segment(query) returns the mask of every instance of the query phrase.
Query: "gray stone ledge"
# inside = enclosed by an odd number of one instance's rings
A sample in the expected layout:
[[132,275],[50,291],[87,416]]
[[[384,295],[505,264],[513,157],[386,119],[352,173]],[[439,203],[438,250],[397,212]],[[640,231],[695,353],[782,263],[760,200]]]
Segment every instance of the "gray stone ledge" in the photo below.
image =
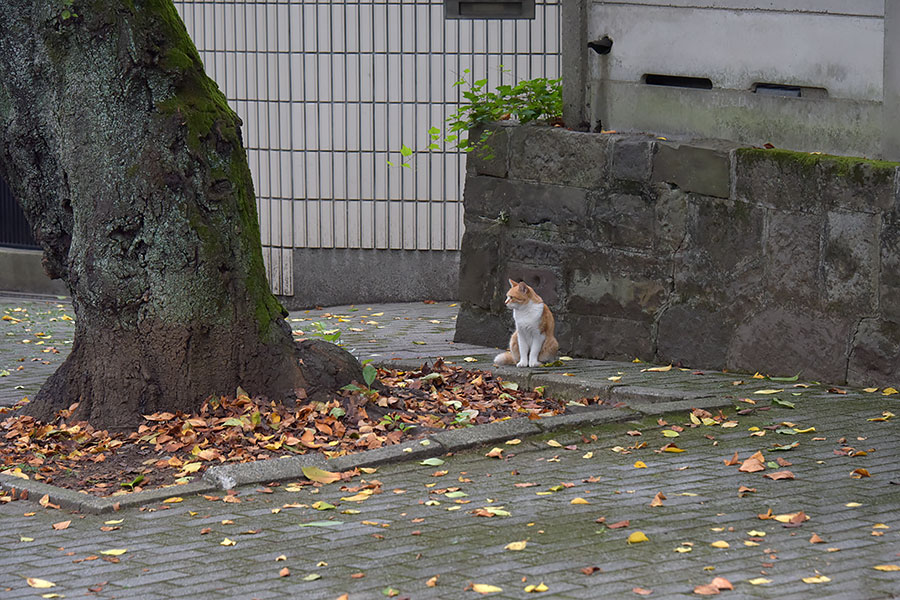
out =
[[729,407],[733,405],[734,401],[724,398],[697,398],[690,400],[685,400],[670,402],[644,402],[638,401],[629,403],[630,407],[644,415],[658,415],[686,410],[691,410],[695,408],[706,409],[711,409]]
[[216,487],[205,481],[193,481],[189,483],[117,496],[98,497],[32,480],[25,480],[6,474],[0,473],[0,488],[8,490],[28,491],[28,500],[37,501],[46,494],[51,503],[58,505],[63,509],[93,514],[101,514],[115,511],[117,506],[121,509],[161,502],[170,497],[198,494],[213,491]]
[[598,408],[598,409],[543,418],[534,422],[544,433],[571,427],[584,427],[610,423],[617,423],[632,420],[640,417],[640,413],[623,409],[608,409]]
[[449,451],[458,451],[482,445],[501,442],[509,439],[539,434],[543,430],[524,417],[489,423],[471,428],[448,430],[431,435],[430,438],[443,446]]
[[211,467],[204,473],[203,480],[217,488],[227,490],[243,485],[303,478],[302,467],[315,466],[321,468],[326,468],[326,459],[320,454],[308,454],[298,456],[254,461],[253,462],[228,464]]
[[328,460],[326,464],[328,469],[334,471],[342,471],[362,467],[369,467],[392,463],[397,463],[428,458],[445,454],[448,450],[436,440],[426,439],[409,441],[394,445],[343,456]]

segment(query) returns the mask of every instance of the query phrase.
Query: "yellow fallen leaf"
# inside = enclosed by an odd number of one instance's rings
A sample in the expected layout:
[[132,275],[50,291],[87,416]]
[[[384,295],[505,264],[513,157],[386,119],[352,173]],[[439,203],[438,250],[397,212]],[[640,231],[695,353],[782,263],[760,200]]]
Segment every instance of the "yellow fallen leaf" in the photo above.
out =
[[813,427],[809,427],[804,429],[793,428],[793,431],[797,433],[806,433],[815,432],[817,428]]
[[611,381],[616,382],[620,381],[622,377],[620,376],[611,376],[607,378],[607,379]]
[[887,525],[882,523],[877,523],[872,526],[874,530],[875,529],[887,529],[891,528]]
[[183,498],[179,497],[171,497],[164,500],[163,503],[179,503],[183,501]]
[[751,547],[755,546],[759,546],[759,543],[753,541],[747,540],[746,540],[742,543],[746,546]]
[[831,581],[829,577],[822,575],[817,576],[802,578],[803,583],[811,584],[826,583]]
[[773,394],[780,393],[784,390],[774,389],[764,389],[760,390],[757,390],[753,392],[754,394],[763,395],[768,395]]
[[328,484],[336,481],[340,479],[340,474],[331,472],[312,466],[303,466],[301,469],[305,477],[309,480],[325,484]]
[[647,466],[644,462],[639,460],[634,463],[634,468],[647,468]]
[[20,536],[20,541],[23,542],[30,542],[34,541],[34,538],[30,537],[22,536]]
[[50,581],[42,579],[36,578],[27,578],[26,581],[29,586],[35,588],[46,588],[55,587],[56,584]]
[[493,447],[489,452],[485,454],[485,457],[494,458],[503,458],[502,452],[504,450],[498,447]]
[[886,387],[882,392],[883,395],[887,396],[896,394],[900,393],[898,390],[893,387]]
[[869,393],[873,393],[878,391],[878,388],[873,388],[869,387],[871,388],[864,388],[863,391]]
[[709,544],[713,547],[723,549],[728,548],[730,547],[729,543],[723,540],[719,540]]
[[666,452],[677,453],[685,452],[685,450],[678,447],[673,444],[668,444],[661,449]]
[[547,445],[553,447],[562,447],[562,444],[561,444],[555,440],[551,439],[546,442]]
[[642,368],[641,372],[667,372],[671,370],[672,369],[672,365],[667,365],[669,366],[661,367],[654,367],[643,369]]
[[536,585],[529,585],[524,588],[524,591],[529,593],[536,592],[543,592],[548,591],[549,588],[542,582]]
[[46,599],[61,598],[65,598],[65,596],[57,593],[46,593],[41,595],[41,597]]
[[[776,521],[783,523],[787,523],[792,521],[791,520],[796,518],[800,513],[783,514],[772,516]],[[804,521],[810,518],[808,515],[804,515]]]
[[186,473],[193,473],[197,471],[202,467],[202,463],[198,462],[188,463],[182,467],[182,471]]
[[21,479],[28,480],[30,479],[28,475],[21,471],[21,467],[16,467],[12,469],[3,472],[5,473]]
[[108,520],[103,523],[106,525],[114,525],[122,523],[125,519],[116,519],[114,520]]
[[527,544],[527,539],[522,541],[512,542],[503,547],[507,550],[514,551],[519,551],[524,550]]
[[356,502],[361,502],[366,500],[370,498],[373,492],[373,490],[368,489],[354,495],[346,497],[342,497],[341,500],[345,501]]
[[766,536],[766,532],[757,530],[752,530],[747,532],[748,535],[752,537],[764,537]]
[[853,508],[862,506],[862,504],[858,502],[849,502],[844,505],[847,507]]
[[227,546],[235,546],[236,542],[226,537],[226,539],[225,537],[221,543],[220,541],[220,545]]
[[360,471],[367,474],[372,474],[376,472],[377,471],[377,467],[360,467]]
[[464,357],[463,361],[464,360],[466,362],[476,362],[479,360],[476,358],[472,357],[468,356],[470,357]]
[[275,558],[276,563],[277,562],[282,561],[286,561],[287,559],[286,555],[284,555],[282,554]]
[[514,439],[508,440],[504,443],[507,445],[517,445],[521,443],[521,439],[516,438]]
[[662,435],[666,437],[674,438],[675,437],[679,437],[680,434],[673,430],[667,429],[662,431]]
[[679,546],[674,549],[675,552],[682,553],[687,553],[692,551],[692,547],[688,546]]
[[587,452],[581,457],[584,459],[591,459],[593,456],[593,452]]
[[773,581],[763,577],[759,577],[747,581],[749,583],[753,585],[759,585],[771,583]]
[[495,586],[487,584],[473,584],[472,587],[473,591],[483,594],[487,594],[497,592],[503,592],[502,588]]
[[100,552],[100,554],[112,556],[119,556],[126,553],[128,549],[111,549],[105,550]]
[[572,500],[571,500],[570,504],[591,504],[586,499],[579,497],[577,497]]
[[630,544],[639,543],[649,541],[649,539],[643,532],[639,531],[635,531],[629,535],[627,539],[627,543]]
[[431,587],[436,587],[439,576],[440,575],[435,575],[427,580],[426,582],[426,586]]
[[893,572],[900,571],[900,565],[892,564],[886,564],[884,565],[877,565],[873,567],[876,570],[888,572]]

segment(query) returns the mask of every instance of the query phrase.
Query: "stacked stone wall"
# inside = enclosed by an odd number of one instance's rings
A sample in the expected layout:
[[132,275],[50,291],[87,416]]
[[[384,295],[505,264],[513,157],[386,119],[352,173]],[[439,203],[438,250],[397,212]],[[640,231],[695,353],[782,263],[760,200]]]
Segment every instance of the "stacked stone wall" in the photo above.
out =
[[487,151],[470,156],[465,193],[465,234],[461,249],[457,341],[504,346],[514,325],[503,303],[509,277],[532,284],[554,312],[562,353],[579,356],[675,363],[691,367],[792,375],[829,382],[871,384],[896,382],[900,366],[900,215],[898,163],[743,147],[720,140],[677,142],[647,136],[583,133],[548,127],[507,125],[494,128]]

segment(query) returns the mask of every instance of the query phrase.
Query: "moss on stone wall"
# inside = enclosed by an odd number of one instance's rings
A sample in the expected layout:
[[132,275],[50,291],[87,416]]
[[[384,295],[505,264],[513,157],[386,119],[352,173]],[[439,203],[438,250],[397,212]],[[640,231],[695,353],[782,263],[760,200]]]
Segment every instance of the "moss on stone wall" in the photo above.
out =
[[780,149],[741,148],[736,150],[739,160],[748,163],[766,161],[801,170],[807,170],[811,173],[818,168],[823,174],[849,178],[856,184],[863,184],[869,182],[889,181],[893,178],[895,169],[900,167],[900,163],[895,162],[862,158],[802,152]]

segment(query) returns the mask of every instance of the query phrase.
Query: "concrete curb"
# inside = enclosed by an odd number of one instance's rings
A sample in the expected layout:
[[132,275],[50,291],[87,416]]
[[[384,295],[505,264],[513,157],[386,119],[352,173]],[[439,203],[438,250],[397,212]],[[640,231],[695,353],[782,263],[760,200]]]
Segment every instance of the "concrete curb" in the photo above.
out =
[[35,501],[47,494],[49,502],[67,510],[72,510],[92,514],[100,514],[113,512],[117,510],[161,502],[169,497],[207,493],[216,490],[214,486],[202,481],[193,481],[185,484],[110,497],[98,497],[32,480],[25,480],[11,475],[0,473],[0,489],[27,493],[29,500]]
[[[314,466],[331,471],[346,471],[356,468],[418,460],[502,442],[514,438],[532,436],[568,428],[623,422],[672,411],[729,406],[729,401],[717,398],[712,394],[699,394],[669,389],[638,386],[617,386],[602,382],[563,376],[558,370],[549,371],[516,370],[509,368],[493,369],[506,381],[515,381],[527,389],[546,385],[551,395],[570,400],[586,397],[622,402],[627,408],[586,407],[576,412],[530,421],[525,418],[510,419],[463,429],[441,431],[424,438],[331,459],[315,454],[214,466],[206,470],[202,479],[182,485],[118,496],[101,498],[31,480],[26,480],[0,473],[0,489],[27,491],[29,499],[38,499],[46,494],[51,502],[65,509],[96,514],[132,507],[161,502],[169,497],[202,493],[270,482],[304,478],[302,467]],[[382,364],[389,368],[416,370],[435,359],[406,359]],[[572,370],[584,373],[591,365],[579,365]],[[475,368],[489,368],[483,365],[471,365]]]

